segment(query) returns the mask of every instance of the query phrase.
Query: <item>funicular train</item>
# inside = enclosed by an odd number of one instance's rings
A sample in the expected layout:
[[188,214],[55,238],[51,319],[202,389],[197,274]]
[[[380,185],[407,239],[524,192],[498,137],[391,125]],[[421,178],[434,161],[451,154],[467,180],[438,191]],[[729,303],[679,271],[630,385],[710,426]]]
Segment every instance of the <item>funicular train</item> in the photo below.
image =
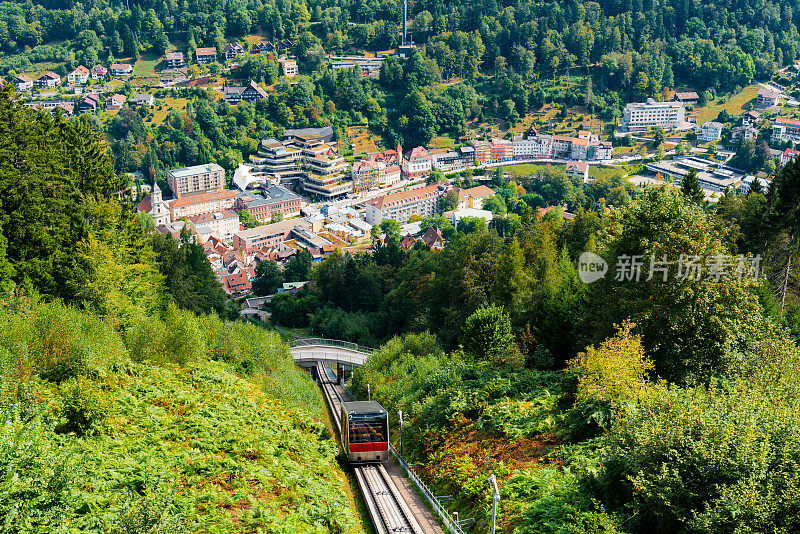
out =
[[374,401],[341,402],[342,443],[348,459],[352,463],[378,462],[388,459],[389,453],[389,436],[388,413],[378,402]]

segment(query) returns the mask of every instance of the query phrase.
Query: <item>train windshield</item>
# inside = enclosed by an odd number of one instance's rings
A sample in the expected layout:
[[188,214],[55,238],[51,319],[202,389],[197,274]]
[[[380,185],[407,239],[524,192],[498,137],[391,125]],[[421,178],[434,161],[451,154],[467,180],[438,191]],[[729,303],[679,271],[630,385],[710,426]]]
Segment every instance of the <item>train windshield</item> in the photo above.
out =
[[387,419],[385,414],[366,414],[362,415],[355,415],[349,418],[349,443],[353,443],[388,442],[388,428]]

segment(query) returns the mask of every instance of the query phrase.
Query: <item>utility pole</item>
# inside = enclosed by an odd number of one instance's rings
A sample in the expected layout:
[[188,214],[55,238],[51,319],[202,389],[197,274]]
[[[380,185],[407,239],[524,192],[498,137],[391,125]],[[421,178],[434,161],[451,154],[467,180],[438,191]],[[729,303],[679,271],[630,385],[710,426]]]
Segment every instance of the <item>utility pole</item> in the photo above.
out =
[[369,382],[367,386],[368,390],[368,400],[371,401],[371,394],[370,385]]
[[492,513],[491,534],[495,534],[496,524],[496,517],[497,505],[500,500],[500,495],[498,487],[496,482],[496,478],[493,473],[488,480],[492,487],[493,494],[492,505]]
[[400,444],[399,449],[400,455],[402,458],[403,454],[403,414],[402,409],[398,411],[399,416],[400,438]]

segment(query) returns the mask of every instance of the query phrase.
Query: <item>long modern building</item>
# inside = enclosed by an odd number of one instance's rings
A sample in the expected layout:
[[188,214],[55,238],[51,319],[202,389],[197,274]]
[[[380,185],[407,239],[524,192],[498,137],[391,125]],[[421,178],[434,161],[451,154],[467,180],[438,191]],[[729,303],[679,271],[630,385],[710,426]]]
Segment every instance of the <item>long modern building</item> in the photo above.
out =
[[171,221],[175,222],[181,219],[203,214],[226,211],[233,208],[237,197],[237,192],[229,190],[223,190],[200,194],[187,196],[172,201],[169,206]]
[[693,169],[697,172],[697,177],[702,188],[710,191],[721,192],[728,187],[736,187],[746,175],[743,171],[718,162],[695,156],[688,156],[680,158],[645,164],[645,168],[651,172],[664,176],[670,176],[676,183],[680,183],[687,174]]
[[220,166],[213,163],[205,164],[171,170],[167,171],[167,180],[175,198],[180,199],[186,196],[211,192],[218,192],[223,190],[225,186],[225,170]]
[[411,190],[392,193],[382,196],[366,205],[366,222],[371,225],[379,224],[385,219],[393,219],[402,224],[407,222],[412,215],[417,215],[424,217],[436,215],[439,210],[439,198],[446,192],[447,184],[437,182],[427,186]]
[[674,102],[658,102],[649,97],[646,103],[628,103],[624,111],[621,127],[623,131],[640,131],[644,130],[648,127],[654,128],[661,127],[665,130],[671,130],[681,128],[685,123],[685,109],[682,104]]
[[777,142],[800,142],[800,120],[783,117],[778,117],[775,121],[773,126],[772,141]]
[[246,253],[264,246],[272,248],[277,247],[289,238],[296,229],[301,232],[304,230],[310,230],[312,225],[307,221],[303,219],[290,219],[275,223],[261,226],[236,233],[233,239],[234,248]]

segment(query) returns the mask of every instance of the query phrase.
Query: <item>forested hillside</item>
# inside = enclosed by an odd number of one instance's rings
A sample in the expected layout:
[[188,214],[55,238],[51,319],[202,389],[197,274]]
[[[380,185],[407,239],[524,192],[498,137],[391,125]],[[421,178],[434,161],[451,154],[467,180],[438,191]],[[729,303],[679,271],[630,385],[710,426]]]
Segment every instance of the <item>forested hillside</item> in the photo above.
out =
[[[285,129],[332,124],[346,156],[349,145],[347,126],[367,124],[390,147],[424,145],[437,135],[462,136],[469,121],[496,118],[512,124],[549,102],[559,106],[580,105],[608,122],[620,117],[624,102],[662,96],[678,86],[689,86],[705,97],[707,88],[726,95],[752,83],[769,79],[778,69],[798,59],[797,2],[641,2],[410,2],[410,35],[421,48],[408,59],[388,58],[377,81],[346,69],[332,72],[324,56],[328,53],[369,53],[395,47],[400,40],[401,5],[396,2],[237,1],[37,2],[0,2],[0,69],[4,74],[53,69],[64,75],[80,64],[111,63],[119,59],[136,62],[141,56],[154,64],[168,50],[184,51],[190,59],[195,48],[240,41],[290,39],[303,76],[294,84],[281,83],[277,55],[244,55],[238,70],[226,72],[217,64],[212,72],[233,85],[249,79],[270,85],[269,98],[255,104],[226,105],[202,89],[159,91],[156,98],[171,98],[163,112],[124,109],[112,120],[101,121],[114,150],[119,171],[151,170],[215,161],[229,170],[255,152],[260,139],[280,136]],[[175,105],[176,96],[190,101]]]
[[100,135],[88,123],[25,110],[9,97],[7,88],[0,91],[0,197],[0,275],[0,462],[4,476],[0,489],[0,513],[3,532],[229,532],[233,531],[296,532],[363,532],[346,480],[336,461],[337,445],[324,425],[325,409],[313,380],[295,366],[279,336],[254,325],[222,320],[216,312],[226,312],[224,296],[205,258],[191,241],[153,236],[152,222],[138,219],[113,172],[113,164]]

